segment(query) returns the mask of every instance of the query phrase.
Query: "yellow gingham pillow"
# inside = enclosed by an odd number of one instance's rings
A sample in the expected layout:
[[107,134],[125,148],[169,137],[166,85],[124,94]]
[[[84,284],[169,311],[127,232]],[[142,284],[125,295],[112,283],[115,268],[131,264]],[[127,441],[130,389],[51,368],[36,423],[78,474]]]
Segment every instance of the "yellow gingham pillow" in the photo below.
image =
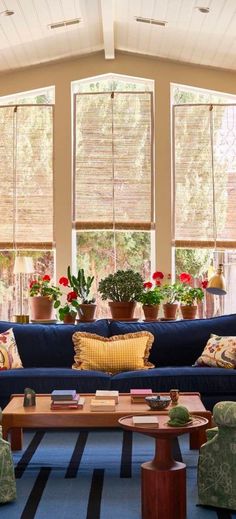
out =
[[199,366],[222,367],[222,368],[235,369],[236,367],[236,336],[218,336],[212,334],[205,347],[200,357],[196,361],[195,365]]
[[82,370],[97,370],[113,374],[124,371],[129,371],[147,369],[154,367],[148,360],[149,354],[154,338],[150,332],[144,331],[131,333],[123,335],[119,335],[107,338],[85,332],[75,332],[72,337],[74,344],[75,354],[74,358],[75,362],[71,368]]

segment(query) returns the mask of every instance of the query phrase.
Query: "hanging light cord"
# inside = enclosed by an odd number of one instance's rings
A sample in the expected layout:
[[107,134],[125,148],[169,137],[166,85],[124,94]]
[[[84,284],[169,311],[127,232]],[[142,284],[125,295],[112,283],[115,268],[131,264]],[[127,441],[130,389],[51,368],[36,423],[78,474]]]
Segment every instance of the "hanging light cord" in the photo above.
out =
[[113,244],[114,264],[114,272],[116,272],[117,266],[117,253],[116,242],[115,221],[115,182],[114,161],[114,91],[112,91],[111,94],[111,106],[112,126],[112,205],[113,203],[112,208],[113,228]]
[[214,248],[216,252],[217,231],[216,207],[215,190],[215,179],[214,158],[214,143],[213,136],[214,138],[213,131],[214,133],[213,114],[213,105],[210,105],[209,109],[210,113],[210,133],[211,153],[211,163],[212,183],[212,193],[213,213],[213,226],[214,244]]

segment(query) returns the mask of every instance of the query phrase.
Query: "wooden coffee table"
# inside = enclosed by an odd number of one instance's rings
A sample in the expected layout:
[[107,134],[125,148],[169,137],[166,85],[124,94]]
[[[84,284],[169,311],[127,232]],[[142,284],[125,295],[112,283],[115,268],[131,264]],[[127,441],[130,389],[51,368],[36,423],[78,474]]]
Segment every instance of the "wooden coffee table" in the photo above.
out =
[[[2,433],[4,439],[8,439],[9,432],[10,436],[12,450],[18,450],[22,449],[23,435],[23,428],[30,428],[34,429],[43,428],[80,428],[84,427],[89,428],[98,427],[104,428],[119,427],[118,420],[126,415],[139,415],[148,414],[167,415],[169,407],[166,411],[151,411],[146,403],[131,403],[131,399],[130,394],[120,394],[119,401],[114,412],[90,412],[90,400],[95,396],[91,394],[84,394],[80,396],[85,397],[85,403],[82,409],[50,410],[51,395],[42,395],[36,395],[36,406],[32,407],[23,407],[24,395],[12,395],[10,402],[4,409],[2,413]],[[206,410],[200,398],[200,393],[180,393],[179,404],[184,405],[188,408],[190,414],[202,416],[211,421],[211,412]],[[191,430],[190,448],[199,448],[202,443],[206,441],[205,431]],[[169,393],[162,393],[163,396]]]
[[150,427],[146,424],[133,425],[132,416],[123,417],[119,421],[120,425],[125,429],[144,434],[155,438],[156,446],[155,455],[153,460],[142,464],[141,469],[141,481],[142,519],[186,519],[186,464],[173,460],[172,449],[172,442],[174,438],[180,435],[198,430],[206,429],[208,422],[206,418],[198,416],[193,416],[191,423],[183,427],[173,427],[168,425],[168,418],[165,414],[158,416],[159,425]]

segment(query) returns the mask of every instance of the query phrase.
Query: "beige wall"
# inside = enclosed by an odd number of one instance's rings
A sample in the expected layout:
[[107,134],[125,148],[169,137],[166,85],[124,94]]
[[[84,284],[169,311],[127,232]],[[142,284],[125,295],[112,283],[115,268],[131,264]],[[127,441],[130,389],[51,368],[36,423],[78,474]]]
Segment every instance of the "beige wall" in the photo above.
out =
[[212,68],[194,66],[146,57],[121,53],[117,53],[115,60],[105,60],[103,52],[68,61],[34,67],[0,76],[0,96],[48,86],[55,84],[55,221],[57,252],[57,277],[65,274],[67,265],[72,263],[71,234],[71,173],[72,169],[71,158],[71,114],[70,97],[71,81],[108,73],[122,74],[155,80],[155,120],[156,136],[155,149],[156,189],[157,245],[156,261],[158,270],[166,272],[171,272],[171,140],[170,83],[177,83],[229,93],[236,95],[236,73]]

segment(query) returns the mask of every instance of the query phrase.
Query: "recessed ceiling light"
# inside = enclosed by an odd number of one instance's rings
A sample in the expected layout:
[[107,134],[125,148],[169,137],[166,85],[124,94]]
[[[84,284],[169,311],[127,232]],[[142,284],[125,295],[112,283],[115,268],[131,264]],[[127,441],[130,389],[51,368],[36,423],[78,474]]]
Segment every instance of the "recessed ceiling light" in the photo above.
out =
[[210,11],[209,7],[196,7],[197,10],[202,13],[206,14],[210,12]]
[[166,21],[159,20],[137,16],[135,19],[138,23],[139,22],[150,24],[161,26],[166,26],[168,22]]
[[81,17],[76,19],[66,20],[61,20],[63,21],[53,23],[48,25],[48,28],[51,29],[55,29],[63,27],[65,27],[81,23],[82,21]]
[[11,16],[15,14],[14,11],[10,10],[7,10],[0,12],[0,15],[3,16]]

